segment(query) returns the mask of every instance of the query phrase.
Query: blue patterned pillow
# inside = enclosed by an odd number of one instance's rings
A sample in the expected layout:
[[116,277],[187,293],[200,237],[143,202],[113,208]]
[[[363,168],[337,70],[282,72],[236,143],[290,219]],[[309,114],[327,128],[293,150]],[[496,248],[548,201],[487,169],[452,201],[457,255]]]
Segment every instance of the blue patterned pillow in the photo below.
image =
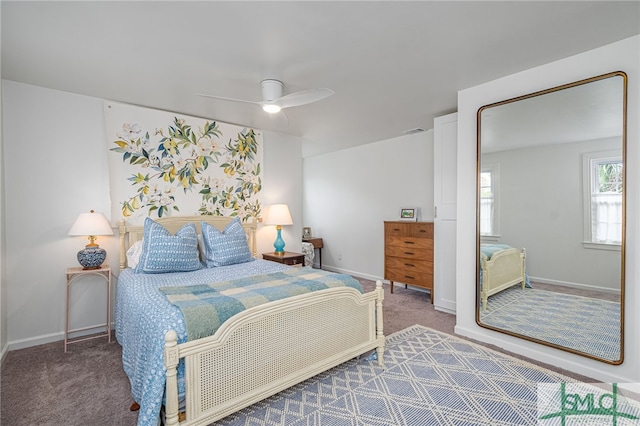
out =
[[253,257],[247,242],[247,237],[239,218],[234,218],[225,228],[222,232],[213,226],[203,222],[201,224],[202,233],[205,249],[205,260],[207,268],[236,264],[252,261]]
[[197,246],[198,240],[195,225],[191,223],[184,226],[173,235],[163,226],[146,217],[145,221],[142,253],[135,269],[135,273],[160,273],[193,271],[201,268]]

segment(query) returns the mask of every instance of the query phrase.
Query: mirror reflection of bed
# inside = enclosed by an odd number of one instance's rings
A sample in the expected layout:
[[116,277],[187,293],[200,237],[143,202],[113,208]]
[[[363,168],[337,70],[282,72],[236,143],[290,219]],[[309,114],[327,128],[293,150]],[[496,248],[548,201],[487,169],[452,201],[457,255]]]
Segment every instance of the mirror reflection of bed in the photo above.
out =
[[477,321],[479,325],[614,364],[622,363],[624,261],[624,184],[624,97],[627,77],[621,73],[611,73],[579,84],[486,106],[478,111],[478,148],[479,158],[478,181],[478,288]]

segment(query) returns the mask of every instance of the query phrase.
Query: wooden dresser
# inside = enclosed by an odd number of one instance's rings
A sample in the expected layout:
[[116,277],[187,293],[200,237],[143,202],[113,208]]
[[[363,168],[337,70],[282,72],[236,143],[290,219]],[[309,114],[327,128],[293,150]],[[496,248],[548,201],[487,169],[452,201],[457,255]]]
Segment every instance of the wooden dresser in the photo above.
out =
[[433,304],[433,241],[434,231],[433,222],[384,221],[385,259],[384,278],[390,281],[390,289],[393,294],[394,281],[427,289],[430,291],[430,300]]

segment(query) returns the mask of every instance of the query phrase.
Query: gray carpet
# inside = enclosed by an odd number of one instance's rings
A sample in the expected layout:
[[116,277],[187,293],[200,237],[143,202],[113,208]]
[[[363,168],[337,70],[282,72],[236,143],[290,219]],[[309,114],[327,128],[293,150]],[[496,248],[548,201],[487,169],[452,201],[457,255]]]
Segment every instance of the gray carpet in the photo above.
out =
[[[9,352],[3,362],[0,377],[0,425],[7,426],[60,425],[96,426],[107,425],[127,426],[136,424],[137,413],[128,411],[131,401],[129,384],[122,368],[120,346],[116,343],[107,344],[106,339],[95,339],[70,346],[68,353],[64,354],[62,341]],[[384,318],[386,336],[416,324],[420,324],[445,333],[454,334],[455,316],[434,310],[426,293],[396,286],[392,296],[385,285]],[[360,280],[367,292],[374,288],[374,283],[366,280]],[[581,380],[590,380],[570,373],[559,371]]]

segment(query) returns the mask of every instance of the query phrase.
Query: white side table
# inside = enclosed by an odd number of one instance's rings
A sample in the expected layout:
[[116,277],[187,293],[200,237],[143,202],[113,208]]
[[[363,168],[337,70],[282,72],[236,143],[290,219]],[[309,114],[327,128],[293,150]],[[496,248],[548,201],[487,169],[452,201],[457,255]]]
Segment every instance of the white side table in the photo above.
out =
[[[66,321],[65,328],[64,351],[67,352],[67,347],[69,344],[101,337],[108,337],[108,342],[111,343],[111,331],[110,327],[111,319],[111,270],[110,266],[103,266],[97,269],[86,270],[81,267],[67,268],[66,277]],[[70,288],[72,283],[78,278],[89,275],[96,275],[105,278],[107,286],[107,319],[106,324],[99,325],[96,327],[105,327],[106,332],[88,337],[76,338],[71,340],[68,334],[93,328],[96,326],[87,327],[71,330],[69,330],[70,298]]]

